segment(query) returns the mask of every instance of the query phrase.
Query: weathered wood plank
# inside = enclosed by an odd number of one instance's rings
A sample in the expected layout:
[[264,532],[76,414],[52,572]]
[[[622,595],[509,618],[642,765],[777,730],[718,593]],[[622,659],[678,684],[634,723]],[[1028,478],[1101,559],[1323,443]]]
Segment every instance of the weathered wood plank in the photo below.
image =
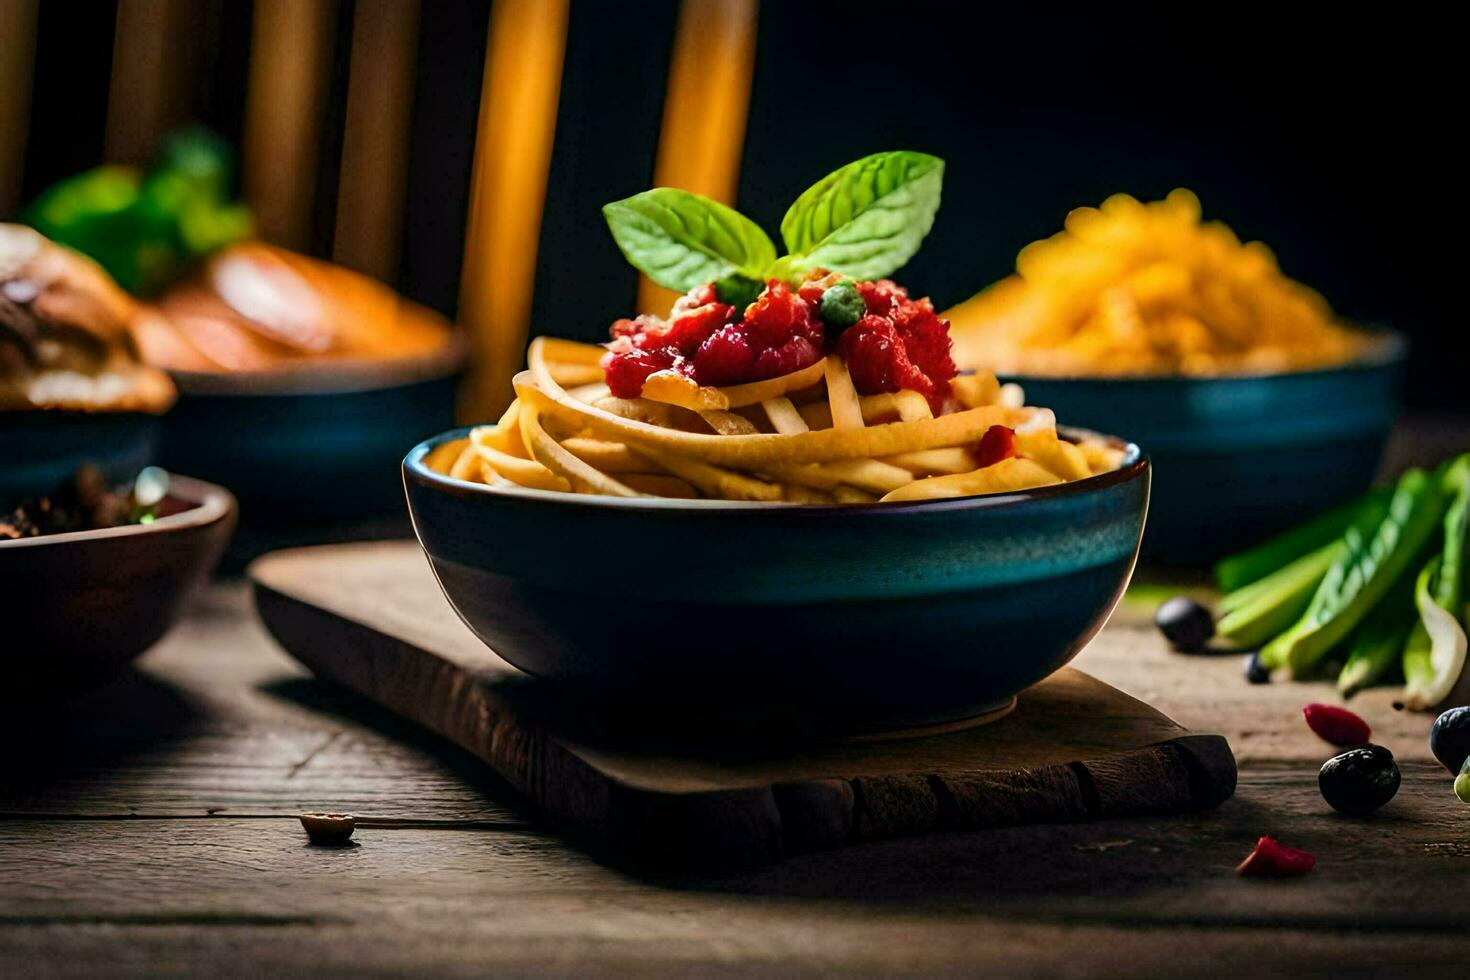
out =
[[[1328,681],[1296,682],[1250,685],[1244,679],[1245,654],[1173,654],[1148,621],[1153,612],[1152,604],[1128,599],[1106,629],[1080,654],[1074,664],[1121,690],[1156,707],[1187,728],[1222,732],[1227,738],[1242,769],[1258,762],[1322,763],[1332,754],[1330,747],[1310,731],[1303,722],[1302,707],[1314,701],[1341,703],[1334,685]],[[1381,687],[1362,692],[1350,704],[1372,727],[1374,740],[1390,747],[1399,760],[1432,761],[1426,738],[1434,715],[1398,711],[1391,707],[1399,692],[1395,687]]]
[[449,911],[439,919],[406,920],[390,931],[334,923],[187,921],[129,926],[106,920],[24,929],[0,928],[0,963],[27,977],[74,977],[171,975],[361,977],[521,975],[584,978],[590,976],[684,977],[693,976],[872,977],[950,975],[1039,976],[1296,976],[1329,973],[1336,964],[1350,965],[1352,976],[1461,976],[1462,940],[1439,934],[1275,930],[1267,940],[1255,930],[1214,930],[1183,926],[1123,930],[1082,924],[1025,923],[865,914],[838,906],[819,919],[790,920],[777,909],[736,910],[712,922],[677,910],[665,915],[615,916],[619,928],[569,941],[515,916],[513,934]]
[[[558,826],[596,847],[674,864],[758,863],[782,859],[798,842],[840,845],[872,838],[1029,822],[1172,813],[1216,805],[1233,791],[1236,768],[1228,747],[1217,735],[1191,735],[1151,707],[1075,670],[1065,669],[1020,695],[1014,713],[981,727],[923,737],[845,742],[820,737],[772,739],[771,726],[707,706],[680,704],[668,709],[570,701],[566,691],[535,680],[495,656],[458,621],[416,543],[376,542],[289,550],[259,559],[250,569],[258,611],[274,637],[318,674],[433,730],[485,761]],[[810,792],[834,779],[849,781],[851,796]],[[802,796],[800,806],[785,812],[777,785]],[[1183,740],[1200,743],[1198,750],[1181,749]]]
[[[505,832],[363,829],[356,848],[308,848],[298,826],[285,820],[0,821],[0,973],[41,949],[65,947],[74,970],[175,961],[193,970],[236,957],[233,970],[300,969],[308,963],[333,971],[540,969],[589,972],[651,970],[958,969],[1179,974],[1207,961],[1212,972],[1327,968],[1332,965],[1458,968],[1459,939],[1470,920],[1470,848],[1463,843],[1464,813],[1446,793],[1445,776],[1417,763],[1408,767],[1402,794],[1375,819],[1341,819],[1321,804],[1311,774],[1292,767],[1247,772],[1236,798],[1217,810],[1173,819],[1012,828],[891,841],[792,859],[775,867],[716,876],[650,877],[610,867],[542,835]],[[1274,882],[1237,878],[1232,866],[1262,831],[1317,851],[1320,868],[1306,879]]]
[[[658,908],[697,895],[743,896],[753,902],[831,897],[896,909],[978,913],[1026,920],[1247,926],[1275,922],[1302,929],[1340,926],[1421,931],[1470,928],[1470,844],[1463,839],[1467,813],[1447,791],[1446,779],[1426,765],[1412,764],[1399,796],[1374,818],[1341,818],[1322,803],[1312,776],[1293,769],[1259,770],[1245,778],[1236,797],[1218,809],[1164,820],[1134,818],[1094,823],[1003,827],[986,831],[875,842],[828,854],[804,855],[764,868],[706,874],[660,874],[607,864],[538,832],[446,828],[362,828],[347,849],[310,847],[296,821],[284,818],[0,820],[0,917],[159,915],[231,911],[243,915],[350,916],[431,902],[516,900],[530,905],[551,895],[581,906],[636,901]],[[1233,868],[1263,832],[1316,852],[1320,866],[1306,879],[1272,882],[1236,877]]]
[[142,660],[139,671],[79,701],[0,721],[0,738],[27,751],[0,753],[0,815],[174,816],[232,814],[291,815],[306,809],[342,809],[382,818],[488,822],[523,827],[529,817],[514,793],[475,759],[348,694],[314,680],[276,649],[253,622],[243,583],[213,587],[171,635]]

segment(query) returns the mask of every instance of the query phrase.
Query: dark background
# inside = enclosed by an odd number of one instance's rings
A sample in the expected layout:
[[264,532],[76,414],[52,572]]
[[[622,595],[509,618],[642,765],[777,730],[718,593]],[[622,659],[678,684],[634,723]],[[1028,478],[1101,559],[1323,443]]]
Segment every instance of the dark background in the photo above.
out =
[[[919,0],[768,0],[763,4],[738,206],[773,232],[788,201],[827,170],[876,149],[913,147],[947,160],[944,202],[932,235],[901,278],[946,307],[1009,271],[1020,246],[1057,230],[1066,212],[1120,190],[1153,199],[1180,185],[1200,194],[1206,214],[1272,246],[1287,273],[1321,290],[1344,317],[1399,327],[1415,347],[1405,397],[1416,407],[1464,410],[1470,344],[1461,321],[1462,181],[1451,139],[1461,113],[1450,97],[1457,33],[1442,15],[1400,8],[1293,10],[1288,6],[990,5]],[[674,0],[574,0],[536,286],[534,330],[592,339],[632,306],[636,280],[604,232],[598,207],[649,186],[677,8]],[[424,9],[401,288],[414,297],[453,312],[489,6],[482,0],[429,0]],[[42,4],[27,191],[99,161],[115,10],[111,3]],[[212,6],[199,85],[190,97],[199,118],[235,140],[240,132],[251,10],[245,1]],[[341,100],[324,137],[315,250],[330,252]],[[337,90],[344,84],[351,0],[340,19]]]

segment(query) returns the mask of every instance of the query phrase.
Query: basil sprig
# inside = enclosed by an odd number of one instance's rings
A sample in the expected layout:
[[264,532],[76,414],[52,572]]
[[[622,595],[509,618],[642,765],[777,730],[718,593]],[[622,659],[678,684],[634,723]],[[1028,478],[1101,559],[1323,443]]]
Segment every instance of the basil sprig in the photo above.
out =
[[616,242],[627,259],[658,285],[681,291],[734,274],[758,279],[777,258],[774,244],[759,226],[733,209],[702,196],[674,188],[656,188],[604,206],[602,211]]
[[797,198],[782,220],[781,231],[793,272],[801,273],[821,267],[861,279],[877,279],[894,272],[914,255],[931,227],[939,205],[944,161],[926,154],[901,151],[871,155],[832,172]]
[[617,245],[629,262],[659,285],[682,292],[721,278],[760,282],[773,277],[794,281],[817,267],[862,279],[878,279],[901,268],[916,252],[931,227],[939,205],[944,163],[934,156],[910,151],[876,153],[834,171],[800,195],[784,216],[780,230],[789,253],[778,259],[770,238],[755,223],[729,207],[699,195],[672,188],[657,188],[604,206],[603,212]]

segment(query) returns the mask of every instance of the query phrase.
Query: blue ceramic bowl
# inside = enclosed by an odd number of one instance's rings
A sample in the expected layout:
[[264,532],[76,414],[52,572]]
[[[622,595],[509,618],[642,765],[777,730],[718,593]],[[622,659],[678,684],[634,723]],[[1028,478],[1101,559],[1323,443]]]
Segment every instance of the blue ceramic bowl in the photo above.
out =
[[1255,376],[1211,378],[1077,378],[1005,377],[1025,388],[1027,403],[1052,408],[1059,419],[1112,433],[1147,446],[1155,473],[1149,524],[1142,551],[1145,560],[1180,565],[1201,565],[1243,548],[1361,493],[1372,483],[1398,409],[1398,389],[1407,345],[1396,335],[1387,335],[1373,357],[1339,368]]
[[98,466],[110,480],[120,482],[132,479],[140,469],[157,461],[160,426],[159,417],[140,413],[94,413],[63,411],[0,412],[0,503],[45,495],[70,478],[84,463]]
[[396,466],[404,445],[453,422],[456,384],[464,353],[458,341],[433,358],[380,364],[337,365],[290,371],[226,374],[174,373],[181,399],[164,424],[162,453],[164,467],[192,474],[229,487],[239,501],[242,527],[247,530],[318,527],[402,513],[401,488]]
[[1016,493],[923,502],[838,506],[613,498],[485,486],[447,478],[422,463],[432,447],[468,433],[462,428],[421,443],[403,461],[403,479],[416,532],[452,605],[473,631],[500,656],[529,673],[620,701],[734,705],[821,720],[820,725],[848,731],[935,725],[1006,709],[1017,693],[1064,666],[1104,623],[1129,581],[1148,506],[1150,463],[1133,445],[1121,470],[1072,483]]

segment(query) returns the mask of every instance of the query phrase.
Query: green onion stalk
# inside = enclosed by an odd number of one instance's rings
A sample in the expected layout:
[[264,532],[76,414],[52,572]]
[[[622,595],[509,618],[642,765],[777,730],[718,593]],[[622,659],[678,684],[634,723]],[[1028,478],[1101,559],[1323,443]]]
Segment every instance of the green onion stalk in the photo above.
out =
[[1303,613],[1296,623],[1265,645],[1260,656],[1269,667],[1287,666],[1295,677],[1306,675],[1329,651],[1346,638],[1404,575],[1439,525],[1448,499],[1441,476],[1413,468],[1400,477],[1390,496],[1386,513],[1371,532],[1365,533],[1360,526],[1349,526],[1342,537],[1346,547],[1326,572]]
[[1443,547],[1441,553],[1423,568],[1416,583],[1415,602],[1419,615],[1403,648],[1402,660],[1405,678],[1403,704],[1407,709],[1428,711],[1448,698],[1460,679],[1466,659],[1465,560],[1467,530],[1470,526],[1470,454],[1463,455],[1445,468],[1441,483],[1453,496],[1443,519]]

